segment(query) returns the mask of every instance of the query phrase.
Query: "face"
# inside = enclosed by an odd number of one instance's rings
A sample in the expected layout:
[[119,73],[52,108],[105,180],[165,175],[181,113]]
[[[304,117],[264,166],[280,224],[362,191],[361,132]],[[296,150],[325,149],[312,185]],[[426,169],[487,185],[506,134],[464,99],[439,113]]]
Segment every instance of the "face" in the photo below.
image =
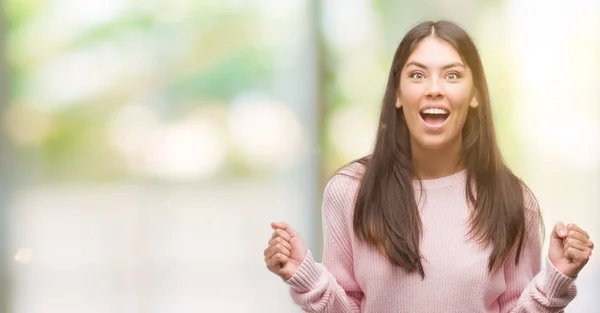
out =
[[399,94],[396,105],[398,109],[402,108],[411,137],[411,147],[429,150],[434,150],[446,148],[452,145],[462,145],[461,131],[466,119],[469,108],[478,106],[475,94],[472,75],[470,70],[454,47],[444,40],[431,36],[422,40],[409,57],[401,72]]

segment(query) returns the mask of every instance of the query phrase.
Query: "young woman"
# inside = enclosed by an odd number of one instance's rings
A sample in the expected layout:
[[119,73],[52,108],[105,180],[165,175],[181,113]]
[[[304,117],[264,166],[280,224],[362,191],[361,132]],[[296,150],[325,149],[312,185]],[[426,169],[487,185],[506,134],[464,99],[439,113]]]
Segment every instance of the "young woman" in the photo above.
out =
[[534,196],[524,183],[511,172],[502,159],[496,140],[492,119],[487,83],[478,51],[466,32],[452,22],[424,22],[409,31],[398,47],[393,60],[383,101],[379,128],[373,153],[345,167],[330,180],[325,188],[323,206],[324,251],[322,264],[316,262],[299,235],[286,223],[272,223],[274,233],[264,254],[267,267],[290,285],[293,299],[306,312],[344,313],[349,312],[560,312],[576,295],[574,280],[589,259],[593,246],[587,233],[575,225],[558,223],[553,228],[545,270],[541,271],[540,212]]

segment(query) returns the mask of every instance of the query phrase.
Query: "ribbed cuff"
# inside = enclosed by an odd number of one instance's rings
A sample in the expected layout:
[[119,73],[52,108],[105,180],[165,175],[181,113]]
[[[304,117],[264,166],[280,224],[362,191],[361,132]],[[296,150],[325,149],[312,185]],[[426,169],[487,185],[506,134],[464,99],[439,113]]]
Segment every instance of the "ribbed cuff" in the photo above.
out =
[[552,299],[553,298],[574,297],[575,289],[574,283],[576,279],[567,276],[562,273],[554,266],[550,260],[546,256],[545,290],[547,297]]
[[298,292],[301,293],[309,291],[314,289],[318,282],[320,277],[323,273],[323,269],[319,267],[317,263],[316,263],[310,250],[309,250],[305,258],[301,264],[297,272],[289,279],[285,282],[288,284]]

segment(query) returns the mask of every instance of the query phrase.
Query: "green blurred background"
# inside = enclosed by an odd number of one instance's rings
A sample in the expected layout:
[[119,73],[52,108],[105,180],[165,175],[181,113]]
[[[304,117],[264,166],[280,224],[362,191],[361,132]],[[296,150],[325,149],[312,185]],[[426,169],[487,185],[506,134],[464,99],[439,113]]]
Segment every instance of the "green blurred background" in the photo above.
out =
[[[245,0],[149,0],[2,0],[1,153],[1,258],[0,313],[77,312],[297,312],[284,284],[264,268],[262,252],[270,235],[269,222],[283,219],[299,230],[317,256],[321,249],[320,204],[323,186],[335,170],[370,151],[392,55],[402,36],[415,24],[426,19],[451,19],[462,25],[474,37],[484,60],[500,144],[507,162],[533,189],[541,203],[546,225],[559,220],[578,223],[600,242],[600,57],[600,4],[594,0],[576,2],[497,0],[424,1],[358,0]],[[593,258],[578,280],[581,291],[566,312],[599,312],[600,260]]]

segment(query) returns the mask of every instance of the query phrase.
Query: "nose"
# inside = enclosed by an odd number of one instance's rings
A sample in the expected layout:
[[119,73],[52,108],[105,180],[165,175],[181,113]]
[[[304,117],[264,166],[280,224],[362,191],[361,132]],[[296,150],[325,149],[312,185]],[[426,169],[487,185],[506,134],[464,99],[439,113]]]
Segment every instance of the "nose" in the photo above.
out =
[[429,80],[429,83],[426,92],[426,96],[430,98],[437,98],[442,97],[444,96],[444,92],[437,78],[433,78]]

